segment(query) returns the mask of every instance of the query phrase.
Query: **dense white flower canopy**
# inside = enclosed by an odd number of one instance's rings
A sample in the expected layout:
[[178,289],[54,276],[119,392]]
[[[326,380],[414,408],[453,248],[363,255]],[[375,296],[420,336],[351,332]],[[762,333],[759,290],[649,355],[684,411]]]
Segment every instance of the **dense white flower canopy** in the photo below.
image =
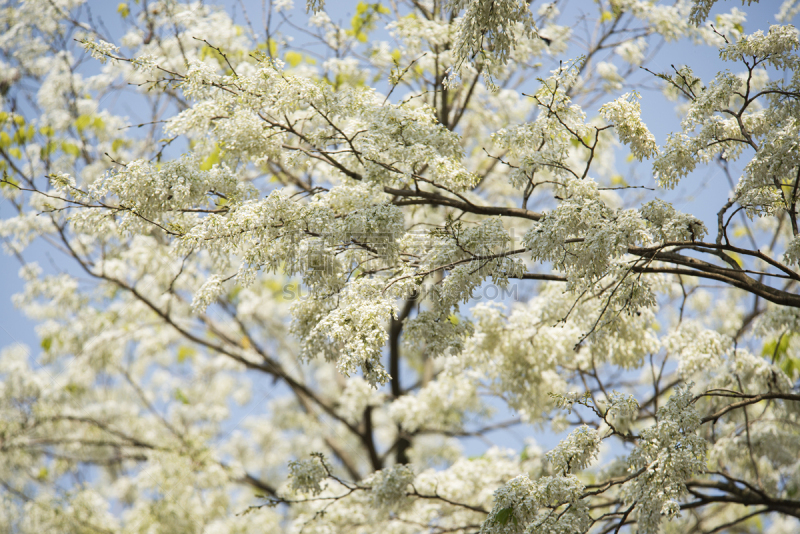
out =
[[[132,0],[118,4],[113,33],[93,13],[91,0],[3,0],[0,4],[0,105],[1,235],[6,252],[19,259],[24,284],[13,303],[37,324],[40,347],[7,346],[0,353],[0,531],[18,533],[479,532],[489,534],[800,532],[800,35],[791,22],[800,12],[800,1],[763,1],[757,8],[774,11],[776,24],[757,29],[737,7],[712,0],[599,0],[592,2],[497,0],[342,2],[308,0],[306,15],[289,0],[266,1],[260,14],[177,0]],[[719,55],[714,76],[704,76],[690,58],[675,58],[670,72],[655,71],[650,62],[665,43],[684,42]],[[641,117],[650,106],[666,106],[679,117],[675,131],[660,140]],[[695,203],[680,200],[705,171],[725,177],[729,189],[706,188]],[[30,251],[44,249],[60,258],[53,266],[28,261]],[[499,431],[534,435],[553,442],[496,440]],[[483,440],[479,456],[469,456],[463,438]]]

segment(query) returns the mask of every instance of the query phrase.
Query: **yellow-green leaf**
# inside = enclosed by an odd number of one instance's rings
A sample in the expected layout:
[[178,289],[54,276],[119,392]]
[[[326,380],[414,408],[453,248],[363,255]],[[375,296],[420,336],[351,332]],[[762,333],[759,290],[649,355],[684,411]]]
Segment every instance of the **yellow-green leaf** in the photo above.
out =
[[762,351],[762,355],[770,358],[774,357],[779,361],[787,352],[790,340],[792,336],[791,334],[785,334],[780,339],[780,344],[777,339],[764,344]]
[[82,131],[92,123],[92,118],[87,115],[80,115],[75,122],[75,126],[78,131]]
[[299,53],[294,51],[290,51],[285,54],[285,59],[288,64],[292,67],[296,67],[298,65],[302,62],[303,56]]
[[122,18],[126,18],[128,17],[130,13],[130,9],[127,3],[123,2],[118,4],[117,11],[121,16]]
[[277,55],[278,50],[277,43],[274,39],[270,38],[268,41],[268,48],[267,46],[269,56],[275,58]]
[[220,163],[220,149],[218,145],[217,145],[214,150],[206,159],[200,166],[200,170],[206,171],[211,169],[214,165]]
[[63,142],[61,146],[64,153],[77,157],[80,155],[80,150],[78,146],[72,143],[67,142]]
[[183,363],[186,359],[190,359],[196,354],[196,350],[194,348],[187,346],[180,346],[178,350],[177,357],[178,362]]

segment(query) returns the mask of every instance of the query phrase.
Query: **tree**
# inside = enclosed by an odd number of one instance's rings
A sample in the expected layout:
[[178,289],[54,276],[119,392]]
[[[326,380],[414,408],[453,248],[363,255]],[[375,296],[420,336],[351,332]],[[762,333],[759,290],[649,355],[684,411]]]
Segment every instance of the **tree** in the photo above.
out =
[[[298,26],[289,0],[265,5],[263,27],[245,10],[242,26],[221,9],[169,0],[120,3],[111,33],[81,0],[37,0],[2,4],[0,149],[5,216],[0,226],[7,250],[20,258],[25,286],[14,302],[38,323],[41,351],[11,345],[0,354],[0,530],[7,532],[450,532],[515,533],[796,532],[800,526],[800,239],[797,221],[800,177],[800,40],[790,21],[800,8],[794,0],[781,4],[777,25],[747,33],[743,11],[711,11],[715,0],[599,0],[571,27],[561,1],[542,5],[513,0],[425,1],[347,4],[350,20],[337,21],[341,7],[309,1],[308,26]],[[662,43],[680,40],[719,49],[720,73],[705,80],[687,64],[662,73],[647,66]],[[477,457],[466,457],[458,439],[510,428],[563,437],[556,446],[488,447]],[[641,118],[641,108],[660,102],[654,86],[676,105],[681,126],[660,145]],[[717,169],[732,190],[705,190],[692,215],[673,206],[702,169]],[[28,247],[48,247],[62,259],[53,269],[26,261]]]

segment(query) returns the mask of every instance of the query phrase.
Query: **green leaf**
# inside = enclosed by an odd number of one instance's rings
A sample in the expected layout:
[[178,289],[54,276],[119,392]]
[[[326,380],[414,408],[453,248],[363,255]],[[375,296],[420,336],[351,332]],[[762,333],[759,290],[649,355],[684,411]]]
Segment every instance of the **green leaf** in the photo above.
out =
[[512,517],[513,511],[513,507],[509,507],[501,510],[495,515],[494,522],[502,525],[506,525]]
[[794,376],[796,371],[800,374],[800,358],[796,358],[786,357],[780,366],[782,371],[789,377],[794,380]]
[[122,139],[115,139],[112,143],[112,152],[118,152],[120,148],[124,147],[125,141]]
[[186,405],[190,404],[189,400],[179,387],[177,390],[176,388],[174,395],[175,399],[182,403],[182,404]]
[[119,4],[117,8],[117,12],[121,15],[122,18],[127,18],[130,14],[130,9],[127,3],[123,2]]
[[71,394],[78,394],[86,390],[81,386],[77,384],[71,383],[69,384],[68,384],[64,387],[65,391],[66,391]]
[[52,345],[52,338],[48,336],[49,337],[42,338],[41,342],[40,343],[41,348],[46,351],[49,351]]
[[764,344],[762,351],[762,356],[771,360],[774,359],[782,370],[790,379],[794,380],[795,372],[800,373],[800,358],[793,358],[788,355],[788,350],[791,339],[797,334],[794,332],[789,332],[778,338]]

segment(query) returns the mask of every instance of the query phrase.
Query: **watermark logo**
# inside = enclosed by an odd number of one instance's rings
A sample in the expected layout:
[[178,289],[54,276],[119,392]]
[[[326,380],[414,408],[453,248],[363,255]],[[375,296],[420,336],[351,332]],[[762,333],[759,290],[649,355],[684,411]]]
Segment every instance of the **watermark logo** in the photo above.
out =
[[[493,283],[486,283],[472,291],[471,300],[476,302],[487,301],[519,301],[519,288],[514,282],[502,287]],[[329,296],[298,282],[292,282],[284,285],[282,289],[282,297],[284,301],[315,299],[323,299]],[[430,297],[435,301],[438,297],[438,287],[433,284],[422,284],[402,297],[408,301],[421,302]],[[336,294],[340,297],[351,291],[350,286],[347,286]]]

